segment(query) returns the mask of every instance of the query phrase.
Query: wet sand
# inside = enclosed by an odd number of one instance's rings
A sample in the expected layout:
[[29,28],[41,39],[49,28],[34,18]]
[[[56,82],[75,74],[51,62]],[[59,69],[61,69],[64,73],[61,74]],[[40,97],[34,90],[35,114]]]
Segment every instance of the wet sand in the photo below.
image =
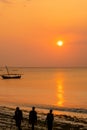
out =
[[[85,118],[78,118],[75,116],[72,117],[68,115],[54,115],[54,121],[53,130],[87,130],[87,119]],[[0,106],[0,130],[17,130],[16,125],[15,127],[15,122],[13,118],[15,109],[13,108],[11,108]],[[47,130],[46,125],[45,118],[46,120],[46,113],[43,113],[39,111],[38,114],[38,121],[36,127],[35,125],[35,130]],[[22,130],[31,130],[31,126],[29,126],[28,121],[28,115],[29,111],[25,110],[21,110],[23,111],[23,119],[22,123],[21,127],[22,125]]]

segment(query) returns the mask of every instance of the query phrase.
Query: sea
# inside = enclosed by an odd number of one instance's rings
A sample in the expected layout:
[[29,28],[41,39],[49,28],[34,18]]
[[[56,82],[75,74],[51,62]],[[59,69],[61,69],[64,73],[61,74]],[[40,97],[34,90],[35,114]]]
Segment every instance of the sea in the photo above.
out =
[[[14,107],[18,106],[24,109],[29,109],[33,106],[35,106],[38,110],[46,112],[47,111],[50,109],[54,109],[54,113],[63,114],[75,115],[83,117],[87,117],[87,68],[78,67],[62,68],[48,68],[41,67],[43,68],[38,67],[34,68],[36,67],[30,68],[32,67],[9,67],[9,73],[18,73],[22,74],[22,75],[21,79],[2,79],[2,77],[0,77],[0,106],[3,106]],[[3,74],[7,73],[5,68],[0,67],[0,75]]]

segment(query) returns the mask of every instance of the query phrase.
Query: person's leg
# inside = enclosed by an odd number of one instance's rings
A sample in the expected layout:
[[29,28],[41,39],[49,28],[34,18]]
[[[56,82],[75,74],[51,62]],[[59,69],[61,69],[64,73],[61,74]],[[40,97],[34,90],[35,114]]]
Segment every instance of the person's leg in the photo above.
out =
[[48,124],[48,130],[50,130],[50,126]]
[[34,123],[32,123],[32,130],[34,130]]
[[19,120],[18,129],[21,130],[22,130],[21,127],[21,120]]
[[48,130],[52,130],[52,125],[48,125]]
[[21,130],[20,124],[18,124],[18,130]]

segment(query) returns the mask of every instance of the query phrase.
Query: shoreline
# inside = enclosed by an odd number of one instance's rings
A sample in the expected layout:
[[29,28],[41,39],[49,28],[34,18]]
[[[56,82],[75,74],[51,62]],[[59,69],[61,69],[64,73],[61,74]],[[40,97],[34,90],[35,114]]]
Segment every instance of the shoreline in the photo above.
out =
[[[87,130],[87,118],[78,118],[75,116],[72,117],[72,116],[60,114],[54,114],[54,121],[53,130],[66,130],[64,129],[69,130],[67,129],[72,128],[72,130],[76,130],[76,127],[79,130]],[[15,121],[13,118],[15,109],[13,108],[2,106],[0,106],[0,130],[16,130]],[[35,130],[46,130],[46,121],[45,123],[46,115],[48,113],[40,112],[42,111],[37,111],[38,121],[37,120],[37,125],[35,126]],[[28,122],[28,118],[29,112],[28,110],[21,109],[23,112],[23,120],[21,126],[22,126],[22,130],[28,130],[30,126],[29,126]]]

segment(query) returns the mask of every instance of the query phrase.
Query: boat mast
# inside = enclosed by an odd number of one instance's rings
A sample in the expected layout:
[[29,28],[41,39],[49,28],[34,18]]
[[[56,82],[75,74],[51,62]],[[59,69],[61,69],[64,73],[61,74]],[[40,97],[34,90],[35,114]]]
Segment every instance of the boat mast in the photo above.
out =
[[9,72],[7,67],[6,65],[6,69],[9,76]]

